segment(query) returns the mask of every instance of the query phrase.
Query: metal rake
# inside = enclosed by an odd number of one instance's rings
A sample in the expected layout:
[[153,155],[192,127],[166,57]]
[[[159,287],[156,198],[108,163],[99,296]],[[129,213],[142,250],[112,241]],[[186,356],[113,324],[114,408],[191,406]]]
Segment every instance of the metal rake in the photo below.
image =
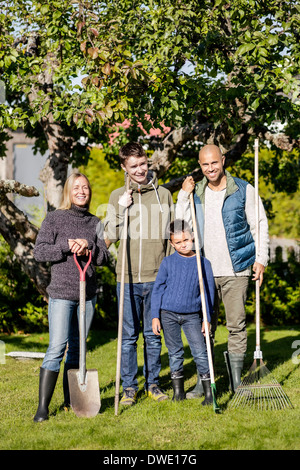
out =
[[[262,360],[262,353],[260,349],[260,281],[256,280],[256,349],[254,353],[254,361],[246,376],[239,386],[236,388],[235,395],[229,406],[230,408],[243,407],[248,406],[257,410],[269,409],[273,410],[287,408],[293,408],[292,404],[279,383],[274,378]],[[259,208],[258,185],[258,138],[255,141],[255,198],[256,220],[255,239],[256,250],[259,250]]]
[[247,407],[258,410],[277,410],[285,408],[293,408],[293,407],[288,397],[281,386],[276,380],[263,362],[261,351],[256,351],[255,354],[261,356],[261,357],[257,359],[255,358],[253,363],[242,383],[238,386],[235,392],[235,395],[229,406],[230,408]]

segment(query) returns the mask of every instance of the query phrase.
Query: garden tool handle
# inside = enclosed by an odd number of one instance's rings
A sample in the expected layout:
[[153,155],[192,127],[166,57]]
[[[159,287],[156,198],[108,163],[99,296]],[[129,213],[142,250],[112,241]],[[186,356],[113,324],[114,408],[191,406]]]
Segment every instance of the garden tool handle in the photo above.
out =
[[85,266],[84,269],[82,269],[77,259],[77,257],[76,253],[73,254],[74,260],[78,268],[80,275],[80,281],[85,281],[85,274],[87,269],[91,262],[91,259],[92,253],[93,252],[89,251],[89,257],[88,261]]
[[[259,153],[258,155],[259,140],[255,138],[254,151],[255,156],[254,161],[254,176],[255,198],[255,244],[256,260],[259,253],[260,244],[259,217]],[[261,358],[260,345],[260,279],[256,280],[255,289],[256,315],[256,348],[255,357]]]
[[[122,343],[123,324],[124,308],[124,298],[125,276],[125,269],[127,250],[128,223],[128,212],[130,208],[126,207],[124,216],[122,257],[120,286],[119,305],[118,332],[117,357],[116,372],[115,395],[115,415],[118,416],[119,402],[120,380],[121,370]],[[126,171],[124,176],[125,180],[125,186],[127,192],[130,187],[130,177]]]
[[204,287],[202,270],[199,243],[198,233],[197,226],[193,191],[189,196],[190,201],[190,205],[192,220],[194,234],[196,253],[197,268],[198,272],[199,282],[201,301],[203,316],[205,331],[205,337],[207,348],[209,366],[210,374],[211,384],[215,384],[214,373],[212,354],[210,340],[210,336],[209,332],[207,315],[205,294]]
[[78,262],[76,253],[73,254],[74,260],[78,268],[80,275],[80,294],[79,305],[80,309],[79,318],[79,371],[79,376],[81,385],[86,383],[86,326],[85,313],[86,291],[86,285],[85,274],[87,269],[91,262],[92,253],[90,250],[88,260],[83,270]]

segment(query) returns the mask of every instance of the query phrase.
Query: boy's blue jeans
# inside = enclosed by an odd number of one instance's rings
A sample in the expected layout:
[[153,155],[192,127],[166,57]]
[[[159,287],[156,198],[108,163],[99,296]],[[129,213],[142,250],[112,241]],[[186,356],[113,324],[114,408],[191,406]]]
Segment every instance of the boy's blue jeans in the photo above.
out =
[[[49,298],[48,310],[49,330],[49,345],[42,364],[42,368],[54,371],[59,372],[61,362],[68,344],[68,349],[65,363],[75,369],[79,367],[79,328],[78,324],[79,316],[79,302],[75,301],[60,299],[55,299]],[[96,295],[93,299],[86,301],[86,336],[87,336],[91,325],[94,313],[97,297]]]
[[183,314],[179,314],[161,309],[161,322],[163,330],[165,342],[168,350],[170,368],[171,372],[182,371],[183,369],[184,357],[184,349],[181,334],[181,327],[186,337],[188,342],[198,371],[201,375],[209,373],[209,368],[207,352],[205,339],[202,332],[202,322],[199,313]]
[[[138,391],[138,386],[137,375],[138,371],[137,356],[137,343],[139,336],[141,319],[143,324],[144,350],[144,359],[143,374],[145,378],[145,390],[152,384],[158,384],[161,367],[161,338],[153,333],[152,328],[151,305],[151,298],[154,282],[147,282],[145,283],[125,283],[124,290],[124,304],[121,357],[121,375],[123,390],[129,387],[131,387]],[[120,282],[117,286],[118,301],[120,297]]]

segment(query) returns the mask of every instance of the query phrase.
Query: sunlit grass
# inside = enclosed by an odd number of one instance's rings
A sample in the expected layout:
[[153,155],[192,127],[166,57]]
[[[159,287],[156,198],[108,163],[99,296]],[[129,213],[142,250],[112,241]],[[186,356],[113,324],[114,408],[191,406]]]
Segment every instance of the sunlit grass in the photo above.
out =
[[[267,365],[293,403],[294,409],[288,410],[255,412],[244,409],[228,409],[231,398],[223,355],[226,349],[227,329],[221,325],[217,331],[215,349],[215,372],[220,414],[216,414],[211,407],[201,407],[201,399],[175,403],[171,401],[172,393],[167,352],[163,340],[161,384],[171,399],[156,404],[143,393],[143,346],[141,337],[138,346],[139,374],[139,391],[137,405],[131,408],[119,408],[119,414],[115,417],[114,406],[117,341],[115,332],[91,332],[88,343],[87,368],[97,368],[101,393],[101,409],[96,418],[77,418],[73,411],[65,411],[63,407],[62,374],[60,374],[50,407],[50,419],[42,423],[33,423],[33,417],[37,407],[39,370],[42,360],[18,360],[6,357],[5,364],[0,364],[0,449],[34,449],[61,450],[65,449],[128,450],[271,449],[300,449],[299,416],[299,393],[300,375],[297,357],[292,358],[299,335],[299,329],[290,328],[270,330],[263,329],[261,337],[262,348]],[[34,334],[28,335],[0,336],[5,343],[6,352],[19,350],[46,351],[48,340],[48,334]],[[196,384],[196,371],[187,343],[184,337],[186,349],[185,370],[185,391],[191,389]],[[251,367],[255,345],[255,330],[252,325],[248,330],[248,355],[245,363],[244,374]]]

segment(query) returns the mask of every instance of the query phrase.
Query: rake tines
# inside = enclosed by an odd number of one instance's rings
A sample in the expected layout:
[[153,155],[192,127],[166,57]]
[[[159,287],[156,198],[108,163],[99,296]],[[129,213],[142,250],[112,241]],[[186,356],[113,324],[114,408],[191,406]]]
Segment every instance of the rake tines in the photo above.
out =
[[[240,385],[236,389],[234,398],[230,404],[229,407],[248,406],[258,410],[269,409],[273,410],[285,408],[293,408],[292,404],[280,385],[272,376],[270,372],[262,361],[262,353],[260,349],[260,279],[257,279],[255,288],[256,296],[256,350],[254,353],[254,361],[246,376]],[[256,217],[255,228],[255,240],[256,254],[258,254],[260,245],[259,227],[259,205],[258,182],[258,139],[255,139],[255,213]]]
[[256,358],[254,361],[247,375],[242,382],[236,389],[234,398],[229,406],[234,408],[241,407],[249,407],[258,410],[277,410],[285,408],[293,408],[292,404],[279,383],[274,378],[261,359],[260,359],[258,364]]

